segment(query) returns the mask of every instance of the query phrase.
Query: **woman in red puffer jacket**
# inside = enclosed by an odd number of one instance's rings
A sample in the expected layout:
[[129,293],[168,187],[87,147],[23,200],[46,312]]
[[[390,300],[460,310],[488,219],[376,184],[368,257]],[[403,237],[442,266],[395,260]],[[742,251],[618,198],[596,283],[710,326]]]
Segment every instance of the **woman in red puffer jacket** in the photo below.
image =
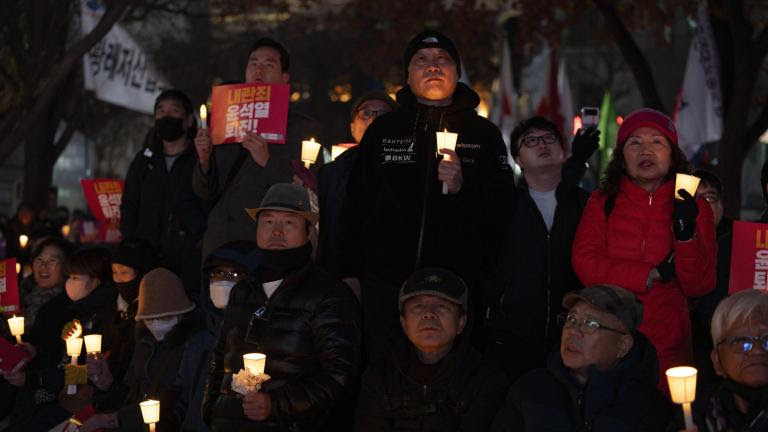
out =
[[626,117],[618,131],[616,148],[602,180],[600,188],[593,193],[585,209],[575,236],[572,257],[573,268],[585,286],[603,283],[619,285],[635,293],[644,306],[644,321],[638,329],[649,338],[657,350],[662,374],[667,368],[692,363],[692,350],[687,298],[704,295],[713,289],[715,284],[716,241],[712,210],[704,200],[697,200],[685,191],[680,191],[681,199],[674,196],[676,173],[689,173],[690,166],[678,145],[678,135],[672,120],[662,113],[648,108],[635,111]]

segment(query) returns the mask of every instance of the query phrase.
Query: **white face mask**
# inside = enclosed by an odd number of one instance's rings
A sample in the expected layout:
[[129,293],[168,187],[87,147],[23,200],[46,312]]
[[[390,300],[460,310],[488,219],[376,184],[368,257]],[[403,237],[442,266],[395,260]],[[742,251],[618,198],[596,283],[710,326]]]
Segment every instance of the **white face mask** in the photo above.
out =
[[210,283],[210,297],[215,307],[219,309],[225,309],[228,303],[230,292],[235,283],[234,281],[220,280],[222,281],[215,281]]
[[155,338],[157,341],[162,341],[167,334],[175,327],[179,320],[179,316],[173,316],[171,317],[167,317],[155,319],[150,319],[144,320],[145,325]]

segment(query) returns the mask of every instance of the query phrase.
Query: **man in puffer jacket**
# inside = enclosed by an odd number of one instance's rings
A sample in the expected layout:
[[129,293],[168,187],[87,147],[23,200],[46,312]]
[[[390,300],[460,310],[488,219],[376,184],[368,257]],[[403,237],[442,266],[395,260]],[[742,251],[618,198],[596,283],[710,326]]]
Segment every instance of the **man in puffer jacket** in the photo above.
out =
[[[269,189],[260,207],[247,210],[257,223],[257,243],[260,253],[260,261],[255,275],[235,285],[231,292],[214,351],[203,404],[203,417],[213,431],[337,431],[340,427],[332,422],[342,420],[344,411],[349,412],[360,370],[360,312],[358,303],[350,289],[315,267],[310,259],[309,228],[317,222],[317,213],[311,212],[306,190],[293,184],[276,184]],[[266,354],[265,372],[272,378],[261,385],[260,391],[250,391],[241,396],[232,389],[233,376],[243,368],[243,354],[256,352]]]
[[521,377],[510,389],[505,407],[494,420],[492,431],[549,431],[570,432],[574,431],[617,432],[634,431],[657,432],[665,430],[671,419],[671,405],[655,386],[658,380],[658,363],[655,350],[648,339],[635,329],[642,320],[643,307],[628,290],[609,285],[595,285],[567,294],[563,300],[563,306],[569,311],[558,317],[563,326],[560,349],[551,353],[547,368],[534,370]]
[[[496,126],[474,112],[480,99],[472,89],[458,81],[461,68],[458,50],[449,38],[435,31],[425,31],[415,36],[407,46],[404,57],[407,83],[397,94],[398,110],[381,116],[367,129],[359,146],[359,153],[348,184],[347,198],[342,212],[338,262],[340,275],[362,298],[368,356],[373,361],[383,358],[394,341],[400,337],[397,306],[399,287],[415,269],[429,266],[439,266],[453,271],[465,280],[472,294],[476,282],[490,266],[491,257],[495,257],[503,214],[509,214],[506,205],[514,193],[513,179],[502,137]],[[455,152],[442,149],[438,155],[436,131],[458,133]]]
[[386,360],[370,367],[364,375],[356,413],[356,431],[364,432],[389,431],[471,431],[486,432],[495,414],[502,403],[508,386],[504,373],[487,362],[470,346],[468,336],[468,294],[466,284],[451,272],[441,268],[426,268],[417,271],[405,282],[400,292],[401,324],[410,342],[393,351]]

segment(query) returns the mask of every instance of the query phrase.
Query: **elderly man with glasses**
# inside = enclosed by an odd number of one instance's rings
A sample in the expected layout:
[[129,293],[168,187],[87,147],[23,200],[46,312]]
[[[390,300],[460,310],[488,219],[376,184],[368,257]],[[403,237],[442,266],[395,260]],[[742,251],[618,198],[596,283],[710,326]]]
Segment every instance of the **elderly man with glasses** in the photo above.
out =
[[552,351],[546,368],[533,370],[522,377],[510,388],[505,408],[497,415],[492,431],[569,431],[580,430],[597,432],[648,431],[664,431],[669,422],[671,413],[669,402],[656,387],[659,372],[656,352],[646,337],[636,330],[642,319],[642,306],[630,292],[619,287],[608,285],[595,285],[567,294],[561,304],[569,311],[557,317],[563,328],[559,351]]

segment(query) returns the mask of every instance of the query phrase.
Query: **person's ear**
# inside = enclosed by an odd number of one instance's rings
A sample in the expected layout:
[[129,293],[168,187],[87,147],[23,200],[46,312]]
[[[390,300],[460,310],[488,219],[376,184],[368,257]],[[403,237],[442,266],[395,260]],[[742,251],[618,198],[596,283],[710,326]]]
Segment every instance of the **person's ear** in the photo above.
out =
[[282,82],[286,84],[289,83],[290,79],[290,74],[286,72],[284,72],[281,74],[281,78]]
[[406,327],[406,321],[403,314],[401,313],[399,316],[399,318],[403,332],[407,334]]
[[467,314],[463,312],[462,311],[459,320],[457,332],[457,335],[462,333],[464,328],[465,328],[467,321]]
[[721,364],[720,359],[719,353],[716,347],[711,351],[710,356],[714,369],[717,375],[723,378],[728,378]]
[[617,358],[622,358],[628,354],[634,344],[634,338],[630,335],[622,335],[621,339],[620,337],[619,348]]

